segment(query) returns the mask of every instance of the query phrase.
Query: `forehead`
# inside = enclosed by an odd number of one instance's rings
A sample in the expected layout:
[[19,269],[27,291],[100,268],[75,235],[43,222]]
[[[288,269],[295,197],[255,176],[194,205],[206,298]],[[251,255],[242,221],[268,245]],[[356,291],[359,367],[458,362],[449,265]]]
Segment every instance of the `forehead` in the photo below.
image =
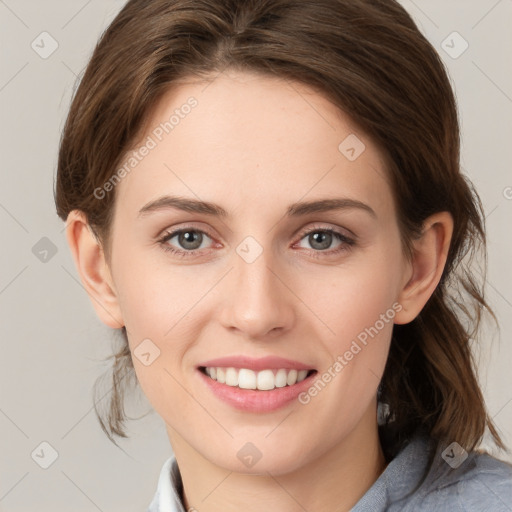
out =
[[382,213],[392,208],[391,192],[386,179],[383,156],[374,144],[350,119],[323,96],[303,84],[251,73],[232,72],[221,74],[207,81],[189,81],[176,85],[163,96],[148,118],[143,135],[134,146],[138,158],[128,153],[122,163],[128,171],[117,187],[117,208],[133,217],[144,204],[164,194],[180,195],[223,204],[227,211],[252,208],[268,210],[284,202],[288,205],[303,199],[349,196],[372,204],[373,209]]

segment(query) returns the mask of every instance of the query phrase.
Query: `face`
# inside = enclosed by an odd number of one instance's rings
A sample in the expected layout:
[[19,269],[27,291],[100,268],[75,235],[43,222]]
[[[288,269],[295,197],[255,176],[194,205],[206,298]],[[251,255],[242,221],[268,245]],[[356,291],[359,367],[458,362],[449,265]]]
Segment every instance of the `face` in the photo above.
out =
[[[126,176],[117,185],[112,240],[111,272],[140,385],[158,414],[166,421],[171,443],[183,443],[209,461],[232,471],[286,473],[341,445],[354,430],[376,424],[376,392],[385,366],[404,268],[395,209],[381,154],[369,138],[322,96],[303,85],[251,74],[230,72],[210,82],[184,83],[170,91],[157,106],[138,145],[136,160],[128,161]],[[169,197],[209,204],[205,207],[181,207]],[[242,459],[260,453],[261,459],[253,471]]]

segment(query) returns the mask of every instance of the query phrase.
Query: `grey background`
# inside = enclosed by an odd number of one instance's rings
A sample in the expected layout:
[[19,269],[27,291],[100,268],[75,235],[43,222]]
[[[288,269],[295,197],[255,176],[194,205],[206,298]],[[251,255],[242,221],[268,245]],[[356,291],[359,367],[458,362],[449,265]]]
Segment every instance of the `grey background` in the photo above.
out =
[[[154,493],[161,464],[172,454],[162,420],[152,411],[146,418],[128,423],[129,440],[120,440],[121,451],[111,444],[101,430],[92,409],[92,383],[107,367],[100,360],[111,353],[113,333],[98,320],[77,275],[65,238],[63,222],[56,216],[52,191],[59,139],[77,76],[81,73],[98,38],[124,3],[119,0],[32,0],[0,0],[0,108],[1,112],[0,217],[2,248],[0,255],[0,330],[2,353],[0,359],[0,511],[145,511]],[[485,206],[489,244],[488,299],[499,316],[501,333],[488,324],[479,356],[481,367],[480,378],[489,409],[508,444],[512,448],[512,378],[510,368],[512,357],[512,275],[511,271],[512,164],[512,71],[509,57],[512,46],[512,0],[405,0],[401,1],[446,62],[458,99],[462,128],[462,166],[474,182]],[[59,43],[56,51],[44,60],[30,45],[45,30]],[[136,392],[127,410],[131,416],[140,416],[151,407],[141,392]],[[462,55],[453,59],[443,48],[443,40],[456,52],[463,46],[450,35],[457,30],[470,45]],[[45,470],[38,463],[48,462],[53,448],[59,457]],[[56,248],[45,256],[37,251],[48,247],[47,237]],[[512,461],[511,455],[500,457]]]

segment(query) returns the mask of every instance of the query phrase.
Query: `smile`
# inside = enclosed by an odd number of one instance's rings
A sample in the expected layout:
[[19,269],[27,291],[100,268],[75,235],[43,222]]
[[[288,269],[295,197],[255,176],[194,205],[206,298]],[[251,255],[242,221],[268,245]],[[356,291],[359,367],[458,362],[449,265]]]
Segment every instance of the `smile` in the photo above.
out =
[[316,363],[289,359],[272,355],[256,358],[242,354],[238,354],[202,361],[195,367],[200,381],[209,395],[233,408],[251,413],[269,413],[293,405],[297,400],[298,395],[309,387],[318,372],[314,368]]
[[292,386],[302,381],[312,374],[316,370],[292,369],[265,369],[258,371],[246,368],[222,367],[215,367],[201,367],[200,370],[216,382],[241,389],[267,391],[277,388],[283,388],[288,386]]

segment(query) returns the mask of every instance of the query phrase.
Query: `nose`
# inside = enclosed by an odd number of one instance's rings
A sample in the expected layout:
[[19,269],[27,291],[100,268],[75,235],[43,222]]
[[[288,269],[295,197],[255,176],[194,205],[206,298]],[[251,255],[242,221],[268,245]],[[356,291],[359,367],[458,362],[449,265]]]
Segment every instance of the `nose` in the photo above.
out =
[[[274,257],[270,249],[263,250],[250,243],[245,246],[241,244],[233,258],[234,267],[227,277],[224,293],[226,298],[222,303],[220,321],[225,328],[238,333],[251,340],[267,340],[271,337],[281,336],[287,331],[291,329],[296,318],[295,309],[300,302],[294,295],[290,288],[291,273],[285,271]],[[253,251],[261,252],[254,260],[256,255]]]

